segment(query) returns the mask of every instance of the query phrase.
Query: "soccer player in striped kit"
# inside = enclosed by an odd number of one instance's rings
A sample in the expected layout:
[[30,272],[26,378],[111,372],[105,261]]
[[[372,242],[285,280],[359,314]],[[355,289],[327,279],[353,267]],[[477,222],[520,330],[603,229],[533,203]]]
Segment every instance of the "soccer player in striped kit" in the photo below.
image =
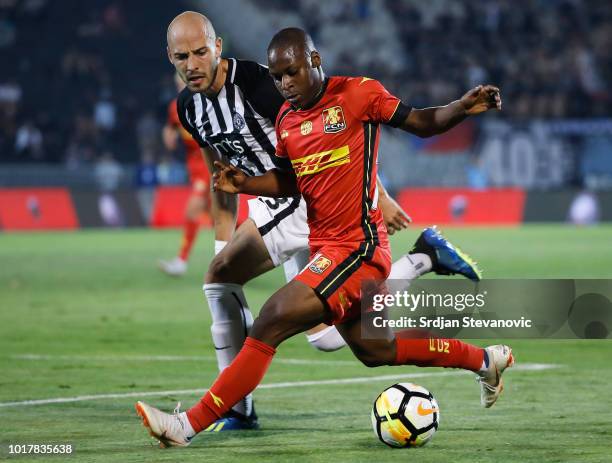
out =
[[[210,21],[200,13],[186,12],[174,18],[168,29],[168,57],[187,86],[178,97],[177,109],[182,125],[200,145],[211,170],[214,161],[223,159],[250,177],[260,176],[278,167],[280,162],[274,152],[279,139],[273,125],[284,102],[265,66],[253,62],[222,57],[222,39],[217,37]],[[226,368],[238,354],[253,323],[253,318],[242,289],[245,283],[283,263],[288,282],[309,262],[308,229],[305,203],[297,192],[281,198],[259,197],[249,201],[249,219],[234,232],[236,196],[218,192],[213,194],[211,211],[215,226],[215,255],[205,278],[204,290],[212,316],[212,335],[220,371]],[[477,281],[481,276],[474,263],[464,257],[434,229],[428,228],[419,237],[412,251],[404,255],[392,265],[391,278],[411,280],[431,271],[441,274],[458,273]],[[252,405],[252,399],[249,394],[210,430],[247,429],[257,427],[257,422]],[[383,213],[387,229],[391,232],[406,227],[405,214],[385,192],[379,182],[377,186],[377,205]],[[346,344],[334,326],[319,325],[307,331],[309,342],[319,350],[332,351]]]

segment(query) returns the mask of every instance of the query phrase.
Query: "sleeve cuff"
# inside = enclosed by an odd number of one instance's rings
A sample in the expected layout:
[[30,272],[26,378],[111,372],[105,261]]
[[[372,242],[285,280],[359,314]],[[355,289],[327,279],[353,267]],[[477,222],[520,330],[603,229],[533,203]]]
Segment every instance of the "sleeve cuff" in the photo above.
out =
[[408,116],[412,109],[412,107],[405,105],[400,101],[393,115],[386,124],[392,127],[396,128],[400,126]]
[[283,157],[275,155],[271,156],[274,166],[280,170],[286,171],[291,170],[293,168],[290,161],[287,157]]

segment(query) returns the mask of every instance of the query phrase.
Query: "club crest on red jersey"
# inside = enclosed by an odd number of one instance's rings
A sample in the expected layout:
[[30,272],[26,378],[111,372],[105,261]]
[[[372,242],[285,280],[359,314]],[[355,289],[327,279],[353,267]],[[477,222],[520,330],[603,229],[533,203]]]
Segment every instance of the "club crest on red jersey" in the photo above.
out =
[[333,107],[324,109],[322,113],[324,129],[324,133],[336,133],[341,131],[346,128],[346,124],[342,108],[341,106],[335,106]]
[[309,266],[309,270],[317,274],[321,274],[325,272],[331,265],[332,261],[323,255],[319,255],[318,257],[313,260]]

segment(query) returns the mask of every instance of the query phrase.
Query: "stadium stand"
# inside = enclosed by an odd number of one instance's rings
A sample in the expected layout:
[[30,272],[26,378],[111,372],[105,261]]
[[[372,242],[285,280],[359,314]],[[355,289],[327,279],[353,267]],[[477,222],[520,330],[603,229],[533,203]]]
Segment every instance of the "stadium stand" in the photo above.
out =
[[[566,185],[608,188],[612,185],[612,163],[606,155],[612,144],[610,124],[600,122],[611,113],[612,51],[612,11],[603,0],[529,0],[517,8],[510,0],[470,1],[364,0],[321,3],[314,0],[287,2],[279,0],[229,0],[162,2],[95,0],[87,2],[50,0],[0,1],[0,53],[5,63],[0,76],[0,179],[0,185],[92,185],[93,165],[108,152],[126,168],[120,184],[133,185],[143,164],[161,163],[162,173],[182,169],[175,156],[164,152],[159,135],[167,103],[175,94],[170,68],[165,57],[165,25],[179,10],[200,9],[210,15],[224,40],[225,54],[265,61],[265,48],[273,30],[293,24],[309,29],[322,53],[327,74],[355,74],[375,77],[410,104],[419,107],[452,101],[477,82],[492,82],[501,86],[505,110],[447,136],[424,142],[402,134],[385,135],[381,151],[382,173],[394,193],[406,186],[517,186],[549,189]],[[514,172],[498,158],[522,157],[520,138],[527,138],[527,167],[540,163],[548,167],[543,177],[537,172]],[[560,130],[555,121],[573,121],[590,128],[596,120],[601,130]],[[184,180],[184,172],[159,176],[163,179]],[[550,164],[558,165],[556,177],[549,178]],[[407,159],[411,169],[397,169]],[[419,174],[432,171],[439,173],[434,177]]]

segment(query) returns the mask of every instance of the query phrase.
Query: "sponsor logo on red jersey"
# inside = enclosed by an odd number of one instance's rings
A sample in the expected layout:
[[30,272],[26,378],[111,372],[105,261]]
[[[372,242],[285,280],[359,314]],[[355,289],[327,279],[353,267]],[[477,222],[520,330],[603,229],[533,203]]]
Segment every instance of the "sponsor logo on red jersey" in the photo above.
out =
[[313,174],[329,168],[349,163],[350,161],[350,152],[348,144],[342,147],[318,153],[310,154],[301,158],[291,160],[295,172],[297,177]]
[[333,107],[324,109],[322,113],[324,128],[324,133],[336,133],[341,131],[346,128],[346,124],[342,108],[341,106],[335,106]]

